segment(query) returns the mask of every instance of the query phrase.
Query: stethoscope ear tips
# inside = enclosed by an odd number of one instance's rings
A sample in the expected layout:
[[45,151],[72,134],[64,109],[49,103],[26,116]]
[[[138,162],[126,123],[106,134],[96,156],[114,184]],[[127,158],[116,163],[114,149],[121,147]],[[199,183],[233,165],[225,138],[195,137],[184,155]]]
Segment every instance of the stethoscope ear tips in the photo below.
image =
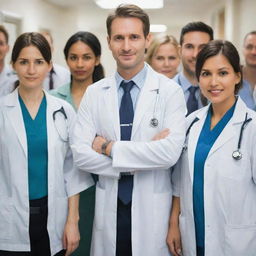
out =
[[237,150],[232,153],[232,157],[236,160],[238,160],[242,159],[242,153],[238,150]]

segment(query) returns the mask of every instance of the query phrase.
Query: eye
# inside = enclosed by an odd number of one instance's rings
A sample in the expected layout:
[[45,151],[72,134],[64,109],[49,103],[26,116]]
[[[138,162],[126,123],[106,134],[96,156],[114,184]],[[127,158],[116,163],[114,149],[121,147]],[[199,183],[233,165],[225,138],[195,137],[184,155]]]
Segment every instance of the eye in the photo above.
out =
[[228,72],[226,71],[220,71],[219,74],[220,76],[224,76],[228,74]]
[[114,39],[115,41],[119,41],[123,40],[123,36],[119,35],[115,36]]
[[20,65],[24,65],[28,64],[28,60],[20,60],[19,63]]
[[178,59],[174,56],[169,56],[168,59],[171,60],[175,60]]
[[202,77],[206,77],[210,75],[210,72],[208,71],[202,71],[200,75]]
[[192,44],[186,44],[185,47],[187,49],[193,49],[194,48]]
[[89,55],[84,55],[83,58],[85,60],[89,60],[93,58]]
[[131,34],[131,39],[133,40],[137,40],[141,37],[139,35],[133,34],[132,36]]
[[246,49],[250,51],[253,49],[253,45],[250,44],[246,46]]
[[72,56],[69,56],[69,59],[72,61],[74,61],[78,58],[74,55],[70,55]]
[[44,64],[44,60],[40,59],[39,59],[34,62],[39,65],[40,65]]
[[156,56],[156,60],[164,60],[164,57],[162,56]]

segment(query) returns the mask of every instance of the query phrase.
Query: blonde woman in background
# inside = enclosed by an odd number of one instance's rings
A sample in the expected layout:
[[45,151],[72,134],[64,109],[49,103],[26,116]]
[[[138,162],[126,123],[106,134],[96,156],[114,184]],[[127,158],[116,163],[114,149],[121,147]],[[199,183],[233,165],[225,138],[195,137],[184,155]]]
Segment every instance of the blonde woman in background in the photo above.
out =
[[146,62],[149,63],[154,70],[168,77],[168,78],[172,78],[177,74],[179,65],[180,64],[179,45],[175,37],[170,35],[159,35],[161,36],[156,36],[151,43],[148,49],[148,51],[146,57]]

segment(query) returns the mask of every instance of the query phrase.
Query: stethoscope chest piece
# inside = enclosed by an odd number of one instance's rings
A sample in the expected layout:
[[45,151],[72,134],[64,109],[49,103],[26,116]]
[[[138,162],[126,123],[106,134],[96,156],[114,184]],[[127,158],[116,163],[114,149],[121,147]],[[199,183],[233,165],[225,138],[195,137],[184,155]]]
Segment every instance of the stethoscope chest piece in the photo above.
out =
[[242,153],[238,150],[237,150],[232,153],[232,157],[236,160],[238,160],[242,159]]
[[158,126],[158,122],[157,118],[152,118],[150,121],[151,128],[152,127],[154,128]]

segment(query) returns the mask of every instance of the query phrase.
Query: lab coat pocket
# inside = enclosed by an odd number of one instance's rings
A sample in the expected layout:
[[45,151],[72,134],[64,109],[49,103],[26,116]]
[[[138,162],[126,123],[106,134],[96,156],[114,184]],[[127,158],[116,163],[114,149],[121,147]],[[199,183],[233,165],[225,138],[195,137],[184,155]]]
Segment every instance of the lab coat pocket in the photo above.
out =
[[94,222],[95,226],[98,230],[102,230],[103,228],[104,222],[104,218],[105,200],[105,193],[106,193],[104,189],[100,188],[98,184],[97,184],[96,188],[95,205],[95,215]]
[[250,256],[255,256],[256,252],[256,224],[252,225],[227,225],[226,228],[226,234],[225,255],[227,256],[239,256],[243,255]]
[[9,198],[1,197],[0,198],[0,240],[7,240],[11,238],[11,232],[12,226],[13,220],[12,222],[13,210],[13,206],[11,201]]
[[68,198],[64,197],[58,197],[56,198],[55,209],[56,209],[55,214],[56,212],[55,219],[55,225],[57,237],[60,239],[62,239],[64,231],[64,228],[66,223],[68,210]]
[[166,240],[167,236],[170,211],[171,204],[172,198],[172,193],[173,192],[169,191],[168,192],[160,193],[155,193],[154,196],[154,206],[153,204],[154,217],[153,222],[154,220],[154,234],[156,243],[156,247],[159,248],[166,247],[167,245]]

